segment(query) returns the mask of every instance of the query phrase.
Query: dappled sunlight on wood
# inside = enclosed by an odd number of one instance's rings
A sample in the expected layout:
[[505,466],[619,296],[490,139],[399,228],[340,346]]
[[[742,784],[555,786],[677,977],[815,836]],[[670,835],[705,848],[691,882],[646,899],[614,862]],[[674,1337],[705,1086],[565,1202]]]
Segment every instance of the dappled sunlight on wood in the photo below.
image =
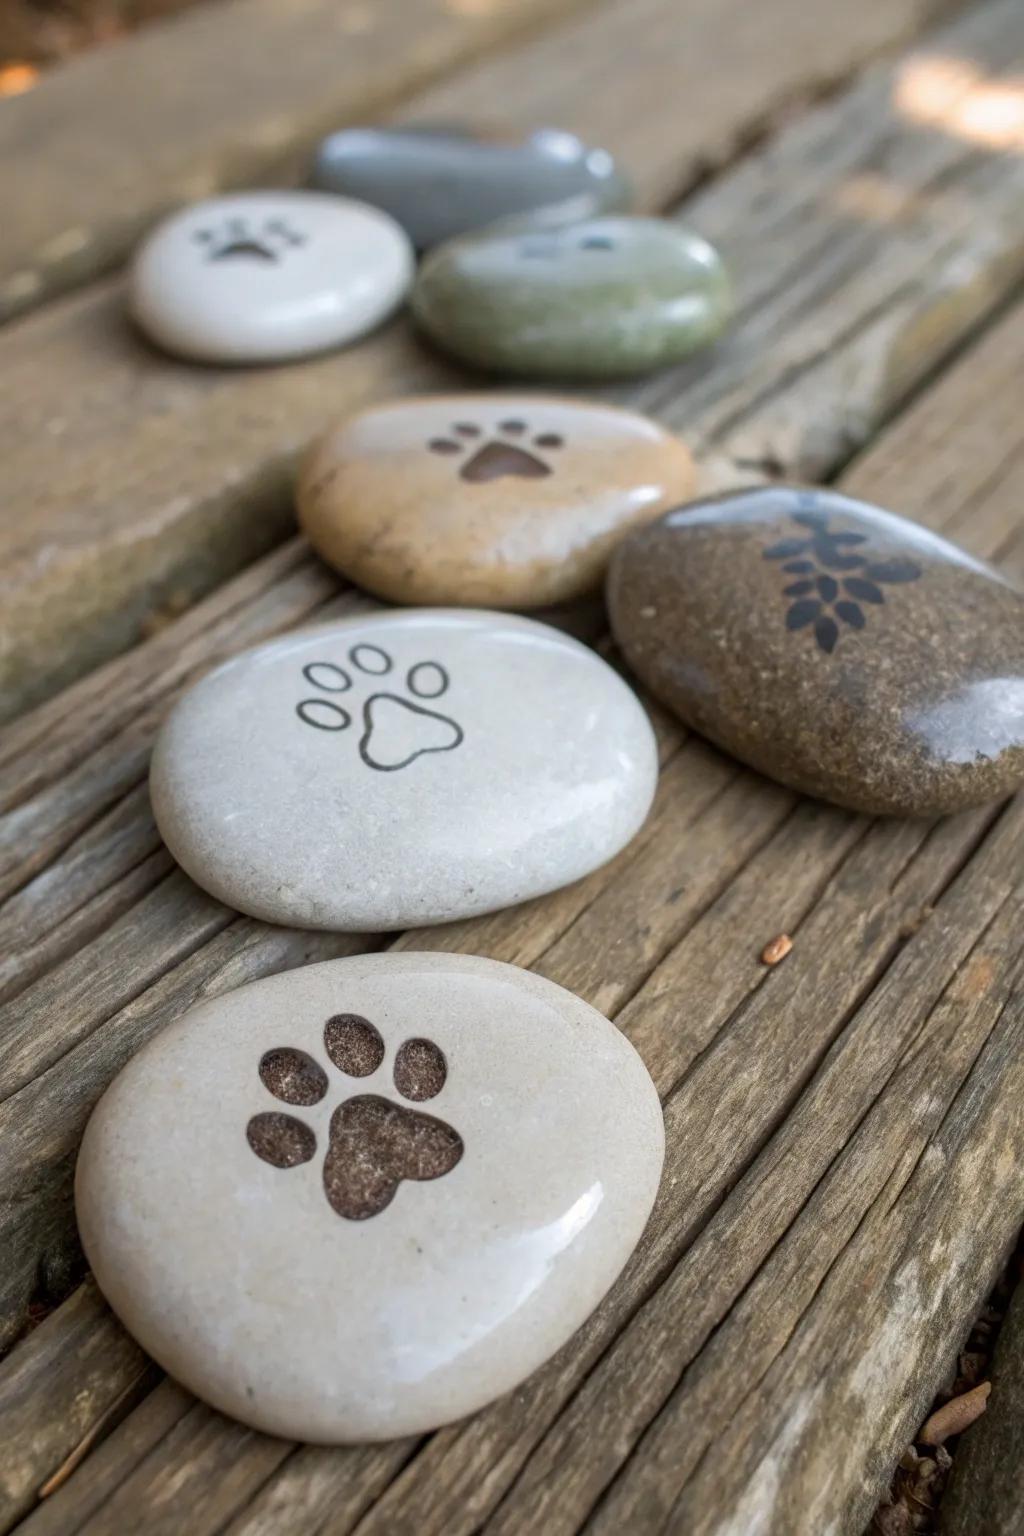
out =
[[866,171],[847,178],[836,190],[832,202],[837,211],[867,222],[882,225],[892,223],[911,212],[920,199],[905,187],[878,172]]
[[913,122],[938,129],[977,145],[994,149],[1024,149],[1024,77],[1014,76],[1001,80],[989,79],[976,64],[964,59],[935,56],[911,59],[897,75],[894,91],[896,109]]
[[495,14],[503,8],[504,0],[443,0],[442,10],[453,16],[471,18],[489,16]]
[[17,62],[0,67],[0,97],[19,95],[31,89],[38,81],[39,71],[34,65],[23,62]]

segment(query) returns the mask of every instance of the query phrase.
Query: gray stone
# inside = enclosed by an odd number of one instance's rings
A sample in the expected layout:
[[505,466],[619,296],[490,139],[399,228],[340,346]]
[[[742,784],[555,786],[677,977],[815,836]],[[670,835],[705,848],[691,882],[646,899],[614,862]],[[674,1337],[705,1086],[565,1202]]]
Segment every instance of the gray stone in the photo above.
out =
[[719,335],[731,312],[731,290],[719,255],[704,239],[669,220],[607,216],[558,229],[526,230],[504,228],[452,241],[432,252],[422,264],[412,296],[413,318],[435,343],[460,360],[496,373],[547,378],[609,378],[634,376],[681,360]]
[[507,216],[534,215],[542,222],[565,222],[628,207],[632,197],[627,180],[606,150],[588,147],[572,134],[542,128],[520,142],[491,141],[450,127],[346,129],[324,139],[314,158],[313,185],[370,203],[392,215],[406,230],[417,248],[424,249]]

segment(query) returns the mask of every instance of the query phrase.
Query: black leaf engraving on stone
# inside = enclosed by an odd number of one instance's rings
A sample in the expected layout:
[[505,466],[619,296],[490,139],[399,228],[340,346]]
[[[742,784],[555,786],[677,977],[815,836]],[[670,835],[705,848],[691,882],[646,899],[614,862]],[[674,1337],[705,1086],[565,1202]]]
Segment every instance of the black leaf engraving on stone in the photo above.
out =
[[857,548],[867,542],[867,535],[830,526],[831,514],[817,509],[813,493],[806,493],[792,519],[805,532],[800,536],[788,536],[763,551],[764,559],[783,562],[781,569],[786,575],[801,577],[783,587],[783,594],[790,602],[785,619],[786,630],[794,632],[811,628],[818,648],[826,654],[832,654],[841,636],[841,626],[859,632],[867,626],[862,604],[881,605],[886,601],[882,586],[917,581],[922,569],[912,560],[901,558],[872,562]]

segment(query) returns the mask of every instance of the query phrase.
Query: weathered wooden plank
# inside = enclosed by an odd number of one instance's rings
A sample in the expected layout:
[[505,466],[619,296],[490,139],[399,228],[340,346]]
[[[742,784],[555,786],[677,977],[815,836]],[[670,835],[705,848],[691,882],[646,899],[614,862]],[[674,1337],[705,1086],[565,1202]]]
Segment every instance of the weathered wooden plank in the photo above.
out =
[[[558,920],[545,932],[544,902],[525,912],[501,914],[459,933],[415,936],[419,945],[442,942],[486,952],[507,952],[573,985],[609,987],[604,1006],[627,1008],[621,1018],[656,1068],[660,1086],[669,1088],[674,1165],[684,1183],[669,1186],[677,1203],[668,1208],[668,1227],[686,1243],[722,1198],[736,1172],[737,1163],[712,1168],[706,1206],[702,1208],[704,1163],[691,1168],[687,1152],[695,1150],[714,1163],[714,1127],[699,1119],[701,1108],[715,1103],[718,1080],[706,1078],[703,1096],[688,1087],[694,1058],[710,1051],[729,1053],[712,1059],[734,1061],[755,1079],[759,1073],[769,1086],[761,1091],[755,1108],[758,1116],[746,1144],[735,1152],[742,1177],[758,1167],[766,1140],[807,1081],[822,1046],[827,1047],[845,1023],[855,1066],[860,1059],[859,1032],[864,1026],[859,1013],[847,1024],[844,997],[854,1006],[879,981],[887,983],[886,964],[925,908],[936,904],[940,921],[957,929],[954,942],[944,928],[928,947],[923,944],[935,917],[929,918],[904,954],[923,945],[932,985],[939,985],[942,965],[955,966],[959,945],[969,941],[986,912],[994,910],[991,931],[997,936],[991,1002],[1007,984],[1007,934],[1019,930],[1019,916],[999,918],[1005,907],[1007,868],[999,862],[982,867],[981,878],[968,888],[954,880],[958,866],[969,858],[986,818],[958,819],[929,836],[927,828],[876,828],[870,834],[850,818],[806,807],[791,816],[792,798],[750,779],[742,788],[718,759],[723,776],[715,777],[715,754],[693,742],[685,749],[698,773],[706,753],[707,776],[700,777],[707,799],[684,842],[677,841],[675,866],[663,863],[661,876],[647,877],[648,861],[658,860],[671,832],[678,839],[680,814],[688,813],[690,778],[675,767],[681,756],[666,754],[668,799],[635,861],[615,872],[623,900],[595,882],[583,907],[576,908],[569,892],[551,900]],[[636,1268],[590,1329],[570,1346],[568,1376],[559,1361],[520,1394],[470,1424],[438,1437],[412,1460],[376,1509],[364,1514],[364,1505],[349,1510],[343,1499],[351,1478],[386,1486],[395,1468],[373,1460],[376,1453],[325,1453],[316,1462],[318,1510],[335,1507],[335,1500],[343,1507],[328,1529],[349,1530],[361,1518],[365,1530],[460,1530],[496,1511],[493,1522],[513,1530],[524,1526],[551,1443],[566,1446],[571,1440],[571,1423],[561,1417],[566,1402],[592,1366],[598,1370],[614,1335],[641,1303],[656,1308],[662,1291],[656,1284],[678,1257],[679,1265],[689,1262],[673,1306],[661,1315],[660,1347],[687,1314],[695,1294],[702,1294],[707,1273],[745,1258],[752,1239],[751,1225],[707,1226],[715,1241],[700,1252],[699,1263],[661,1243],[661,1226],[652,1229],[653,1263],[645,1243]],[[983,552],[995,552],[1006,543],[1014,523],[1015,456],[1021,449],[1010,445],[1019,427],[1000,399],[1004,389],[1012,397],[1014,383],[1018,386],[1021,331],[1019,317],[1000,329],[953,375],[955,387],[939,392],[908,419],[914,429],[891,434],[901,447],[887,449],[883,444],[877,481],[872,478],[871,455],[850,480],[852,488],[884,498],[941,526],[964,524],[961,536]],[[760,1165],[768,1190],[762,1199],[776,1226],[757,1221],[752,1237],[771,1242],[805,1222],[819,1238],[822,1222],[838,1224],[832,1247],[821,1249],[824,1267],[833,1266],[821,1281],[822,1268],[813,1269],[815,1248],[808,1238],[802,1247],[785,1249],[791,1266],[783,1285],[776,1275],[775,1290],[795,1299],[787,1312],[778,1301],[768,1308],[773,1290],[763,1297],[769,1321],[758,1331],[761,1306],[730,1337],[741,1342],[738,1358],[768,1360],[768,1425],[790,1420],[810,1382],[814,1351],[803,1350],[794,1356],[773,1354],[773,1340],[790,1335],[806,1309],[810,1317],[815,1285],[828,1284],[834,1271],[844,1277],[839,1297],[829,1292],[829,1307],[814,1314],[819,1365],[830,1337],[825,1325],[838,1306],[849,1319],[850,1357],[840,1363],[840,1379],[849,1387],[863,1305],[865,1276],[885,1274],[888,1263],[895,1295],[899,1294],[899,1269],[891,1259],[901,1234],[913,1232],[927,1203],[918,1184],[913,1202],[899,1218],[905,1226],[877,1226],[877,1246],[868,1250],[848,1241],[849,1223],[864,1211],[861,1227],[867,1230],[876,1206],[869,1203],[872,1190],[891,1177],[892,1183],[877,1208],[886,1214],[902,1175],[887,1173],[885,1159],[896,1155],[910,1166],[918,1143],[872,1132],[867,1149],[869,1170],[857,1186],[860,1204],[853,1203],[843,1226],[850,1164],[824,1204],[814,1204],[814,1193],[795,1207],[784,1205],[778,1164]],[[999,1086],[1000,1072],[987,1071],[980,1080],[967,1078],[968,1089],[951,1102],[980,1106],[974,1118],[956,1117],[948,1134],[950,1178],[964,1187],[957,1211],[951,1207],[943,1241],[957,1242],[963,1264],[974,1262],[978,1275],[990,1260],[990,1247],[1017,1194],[1003,1143],[1007,1131],[1004,1092],[1019,1094],[1015,1080]],[[142,1455],[132,1462],[127,1444],[151,1398],[87,1462],[29,1523],[56,1518],[57,1502],[73,1490],[77,1515],[87,1506],[93,1530],[117,1530],[159,1507],[166,1518],[168,1489],[184,1447],[198,1443],[190,1436],[147,1441],[147,1469],[141,1467]],[[250,1521],[270,1521],[269,1530],[308,1529],[297,1521],[290,1526],[288,1502],[277,1479],[288,1477],[296,1456],[276,1463],[257,1438],[239,1445],[224,1422],[201,1442],[211,1488],[222,1467],[233,1466],[230,1493],[207,1507],[206,1493],[197,1496],[209,1528],[221,1528],[228,1518],[241,1533]],[[168,972],[163,985],[185,981],[175,999],[158,987],[115,1019],[93,1019],[86,1044],[101,1032],[112,1029],[121,1049],[123,1032],[158,1026],[198,988],[237,984],[245,976],[301,959],[301,939],[289,952],[267,958],[262,950],[265,931],[252,924],[226,929],[208,948],[191,956],[187,979]],[[741,1502],[749,1489],[765,1487],[761,1468],[786,1465],[763,1435],[757,1438],[761,1398],[734,1397],[732,1415],[721,1431],[735,1449],[741,1480],[729,1493]],[[956,1046],[981,1040],[985,1020],[977,1018],[961,1038],[961,1021],[968,1004],[953,993],[953,1017],[958,1027],[948,1050],[949,1020],[924,1037],[923,1051],[909,1045],[903,1056],[928,1063],[951,1056],[948,1075],[934,1089],[948,1098],[970,1068]],[[706,861],[732,856],[729,830],[740,809],[749,805],[751,816],[746,835],[754,839],[738,859],[737,878],[723,888],[708,883],[706,873],[691,885],[690,847],[700,839],[706,818],[723,816],[720,828],[706,840]],[[816,1442],[808,1437],[809,1456],[831,1445],[829,1497],[840,1507],[843,1490],[860,1484],[862,1455],[867,1466],[872,1456],[885,1454],[849,1437],[849,1422],[860,1422],[854,1410],[842,1422],[845,1464],[834,1473],[836,1421],[823,1414],[829,1436]],[[826,1094],[803,1122],[819,1162],[829,1156],[830,1145],[817,1135],[820,1122],[837,1138],[831,1145],[857,1146],[849,1139],[857,1106],[853,1093],[847,1097],[845,1065],[829,1079],[848,1118],[829,1129],[835,1102]],[[620,1477],[624,1489],[635,1459],[639,1468],[650,1450],[653,1462],[678,1461],[696,1411],[698,1418],[707,1406],[707,1396],[691,1397],[686,1435],[680,1439],[680,1430],[666,1431],[669,1450],[656,1455],[657,1445],[645,1437],[648,1421],[639,1413],[631,1422],[640,1448]],[[917,972],[909,984],[905,975],[894,982],[897,999],[884,993],[867,1022],[873,1029],[873,1069],[879,1069],[881,1020],[887,1027],[894,1006],[909,1031],[907,1008],[913,1006]],[[775,929],[778,915],[797,930],[798,948],[782,968],[767,979],[756,965],[756,952]],[[943,1290],[941,1262],[925,1267],[923,1292],[928,1302],[964,1316],[969,1300],[961,1267],[954,1266],[956,1289]],[[976,1233],[963,1231],[967,1181],[977,1177],[976,1156],[989,1156],[991,1205],[983,1208]],[[920,1083],[911,1083],[914,1095],[887,1100],[887,1116],[920,1138],[933,1133],[934,1119],[920,1120]],[[719,1329],[739,1310],[736,1299],[748,1282],[733,1267],[700,1317],[706,1320],[719,1307]],[[932,1360],[914,1360],[910,1385],[890,1371],[883,1388],[887,1394],[874,1422],[882,1421],[905,1389],[910,1399],[920,1391],[919,1369],[942,1373]],[[686,1511],[702,1518],[703,1474],[698,1466],[687,1486],[666,1492],[657,1475],[653,1477],[653,1496],[691,1501]],[[116,1442],[131,1489],[115,1506],[110,1502],[114,1487],[127,1481],[122,1475],[97,1487],[102,1456]],[[51,1087],[65,1108],[65,1089],[76,1081],[76,1068],[90,1062],[77,1052],[52,1067]],[[684,1369],[684,1383],[693,1378],[708,1393],[719,1378],[714,1365],[704,1367],[700,1353]],[[779,1044],[775,1039],[778,1018],[790,1022],[790,1051],[783,1058],[790,1077],[774,1080]],[[581,1466],[581,1490],[575,1507],[578,1525],[593,1505],[586,1480],[593,1470]],[[778,794],[777,821],[758,819],[760,796]],[[67,1216],[55,1206],[48,1230],[59,1253],[61,1224]],[[839,973],[825,977],[834,990],[825,1003],[816,994],[822,969]],[[795,910],[785,903],[793,898],[793,870],[807,883]],[[589,1422],[606,1452],[608,1430],[596,1414]],[[990,835],[993,845],[1020,831],[1002,824]],[[814,872],[823,878],[832,872],[830,887],[816,900]],[[64,1174],[54,1184],[52,1162],[42,1199],[50,1200]],[[671,897],[691,903],[682,923],[676,917]],[[592,961],[595,948],[613,956],[597,972]],[[654,945],[643,904],[654,901]],[[1020,863],[1016,841],[1008,848],[1009,871]],[[788,1163],[800,1165],[805,1144],[798,1141]],[[858,1146],[851,1172],[860,1176],[864,1146]],[[744,965],[723,966],[723,956],[744,956]],[[739,1043],[731,1043],[733,1030],[748,1021]],[[874,1102],[866,1090],[860,1102],[868,1115]],[[991,1033],[990,1053],[1001,1048],[999,1033]],[[680,997],[688,999],[686,1019],[678,1018]],[[102,743],[106,727],[101,711],[96,731]],[[651,1473],[643,1472],[638,1487],[648,1490]],[[267,1481],[265,1468],[271,1464],[281,1470]],[[56,1150],[39,1143],[43,1155],[53,1158]],[[167,646],[163,664],[170,666],[173,646]],[[615,1485],[607,1498],[625,1497]],[[218,974],[221,966],[234,967],[225,978]],[[813,1397],[814,1415],[820,1410],[820,1397]],[[934,1135],[932,1145],[941,1143],[944,1132]],[[74,1524],[49,1528],[75,1530]],[[834,409],[826,396],[824,411]],[[790,1020],[789,1009],[796,1006],[796,1016]],[[550,1425],[552,1441],[543,1438]]]
[[116,1490],[153,1449],[159,1446],[177,1425],[196,1405],[193,1397],[168,1379],[164,1379],[127,1418],[122,1421],[91,1453],[88,1460],[89,1478],[73,1477],[48,1494],[44,1501],[37,1505],[23,1525],[31,1530],[34,1536],[71,1536]]
[[[129,1412],[133,1390],[140,1398],[157,1373],[140,1349],[118,1325],[91,1282],[80,1288],[59,1311],[47,1318],[19,1348],[0,1380],[0,1415],[4,1428],[4,1451],[0,1472],[0,1528],[6,1530],[34,1504],[44,1480],[39,1473],[44,1467],[49,1475],[77,1450],[85,1436],[110,1421],[117,1411]],[[46,1416],[39,1415],[40,1401],[46,1401]]]
[[[702,1104],[718,1107],[722,1079],[770,1083],[759,1111],[769,1117],[749,1132],[755,1143],[773,1130],[795,1093],[781,1082],[781,1069],[806,1077],[816,1061],[811,1030],[826,1048],[845,1020],[844,997],[856,1004],[884,972],[888,959],[970,853],[988,818],[957,818],[930,834],[927,827],[884,825],[871,830],[844,814],[806,805],[792,816],[793,798],[741,773],[695,741],[692,772],[670,781],[682,757],[670,758],[664,783],[670,796],[638,858],[566,920],[564,893],[548,900],[559,916],[545,932],[545,904],[414,938],[417,944],[442,943],[529,962],[609,1009],[627,1005],[621,1016],[669,1098],[672,1162],[666,1182],[668,1203],[638,1259],[640,1283],[628,1278],[596,1322],[533,1384],[478,1419],[437,1437],[392,1485],[376,1513],[349,1512],[330,1528],[343,1532],[363,1517],[367,1530],[461,1530],[496,1506],[509,1529],[547,1478],[544,1433],[550,1423],[564,1462],[576,1423],[557,1419],[562,1403],[593,1364],[666,1263],[666,1242],[682,1243],[699,1224],[699,1205],[712,1211],[743,1162],[742,1148],[717,1167],[723,1144],[700,1114]],[[967,519],[966,541],[981,552],[992,551],[1015,523],[1015,456],[1021,452],[1019,419],[1011,407],[1022,368],[1024,317],[1017,313],[994,332],[849,477],[851,490],[881,496],[941,527]],[[357,1476],[386,1484],[395,1470],[368,1452],[316,1453],[316,1508],[334,1507]],[[686,1285],[699,1294],[711,1269],[726,1274],[715,1304],[726,1308],[745,1283],[737,1254],[756,1267],[758,1251],[745,1228],[733,1249],[716,1229],[713,1249],[689,1270]],[[243,1488],[233,1530],[304,1530],[273,1477],[252,1500]],[[706,820],[721,817],[706,841],[707,859],[733,857],[729,834],[745,807],[753,820],[737,878],[719,887],[690,856]],[[932,966],[955,968],[958,946],[971,942],[956,909],[928,945]],[[797,948],[779,971],[767,977],[755,961],[762,942],[781,925],[797,932]],[[895,1005],[916,1018],[922,989],[897,978],[872,1015],[887,1022]],[[1013,843],[999,872],[983,867],[978,883],[997,905],[1020,858]],[[702,759],[709,774],[704,803],[684,839],[678,823]],[[94,1499],[95,1456],[55,1498]],[[731,1061],[700,1079],[700,1092],[687,1075],[715,1044]],[[996,1163],[992,1189],[1007,1221],[1012,1210],[1005,1159]],[[160,1482],[174,1462],[176,1446],[160,1443],[148,1475]],[[141,1474],[134,1485],[137,1510],[147,1509],[151,1486]],[[693,1303],[689,1291],[674,1304],[672,1334]],[[594,1416],[587,1421],[601,1445],[601,1466],[609,1453]],[[291,1458],[282,1464],[281,1477],[302,1480]],[[893,1401],[902,1399],[902,1380],[888,1375]],[[672,914],[673,896],[688,908],[680,923]],[[789,1052],[778,1037],[780,1019],[788,1025]],[[667,936],[651,948],[651,923]],[[822,973],[839,995],[822,996]],[[745,1028],[734,1039],[731,1021],[746,1018]],[[823,898],[818,888],[831,870],[834,878]],[[832,1119],[819,1105],[810,1123]],[[849,1478],[861,1476],[852,1451]],[[528,1460],[539,1443],[539,1471]],[[594,953],[611,956],[596,971]],[[590,1458],[579,1473],[594,1476]],[[664,850],[675,847],[675,870]]]
[[[285,370],[228,371],[179,365],[150,352],[124,325],[122,288],[114,282],[63,303],[8,330],[0,340],[0,368],[13,387],[0,425],[6,496],[0,512],[0,596],[9,628],[0,657],[0,691],[6,718],[136,640],[148,615],[172,594],[196,595],[283,537],[291,523],[290,474],[298,449],[332,417],[380,396],[450,386],[466,378],[413,341],[404,322],[352,350]],[[558,107],[558,119],[626,150],[641,172],[647,200],[680,191],[801,93],[814,93],[914,27],[932,9],[927,0],[866,0],[810,35],[800,0],[753,7],[736,0],[700,0],[682,13],[670,0],[609,0],[608,4],[436,91],[414,106],[452,117],[500,100],[515,131]],[[829,204],[834,182],[880,157],[896,123],[886,75],[846,114],[850,144],[835,143],[832,113],[826,114],[806,153],[757,160],[758,168],[723,205],[741,294],[749,315],[711,373],[760,344],[765,308],[786,331],[796,322],[770,297],[800,271],[797,254],[820,287],[823,253],[811,262],[806,242],[832,239],[855,265],[876,259],[883,230],[861,246],[846,215]],[[961,186],[949,168],[957,145],[940,134],[905,134],[943,147],[950,186],[935,197],[992,231],[983,266],[998,293],[1009,281],[1017,239],[1007,210],[1021,202],[1010,161],[988,187]],[[958,237],[962,254],[981,239],[971,224],[954,237],[941,228],[941,207],[908,220],[906,259],[923,286],[915,299],[900,291],[903,321],[933,304],[942,249]],[[1013,67],[1024,24],[1008,0],[950,36],[949,47],[978,54],[981,68]],[[970,317],[961,313],[936,324],[915,350],[915,367],[929,365]],[[842,301],[819,294],[798,327],[804,348],[826,317],[850,319]],[[698,429],[683,373],[647,387],[677,397],[681,424]],[[919,179],[937,157],[921,150],[909,166],[906,207],[920,195]],[[784,230],[759,194],[758,176],[772,181]],[[815,218],[792,206],[794,176],[817,207]],[[610,58],[618,80],[631,81],[621,96],[606,87]],[[60,456],[39,454],[39,442],[59,441]],[[687,112],[669,117],[681,99]]]
[[981,1421],[972,1427],[957,1445],[951,1477],[942,1501],[942,1536],[1019,1536],[1024,1527],[1024,1504],[1021,1497],[1024,1475],[1021,1425],[1024,1420],[1024,1286],[1018,1282],[999,1332],[991,1365],[992,1393]]
[[6,101],[0,119],[0,205],[5,209],[0,241],[0,321],[116,265],[154,218],[183,202],[238,184],[296,178],[319,136],[338,124],[375,114],[459,63],[577,9],[585,0],[508,0],[501,5],[436,4],[434,0],[376,0],[372,7],[346,0],[308,0],[283,7],[274,0],[223,0],[220,4],[156,24],[117,44],[83,55],[46,76],[32,91]]

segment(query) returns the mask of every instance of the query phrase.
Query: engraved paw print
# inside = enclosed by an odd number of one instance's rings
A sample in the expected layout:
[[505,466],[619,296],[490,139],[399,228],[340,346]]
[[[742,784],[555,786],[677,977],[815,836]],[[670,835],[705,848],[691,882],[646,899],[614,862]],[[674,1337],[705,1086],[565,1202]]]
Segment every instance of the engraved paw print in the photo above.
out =
[[805,508],[793,514],[792,520],[807,532],[801,536],[788,538],[764,550],[764,559],[783,562],[782,571],[798,578],[783,589],[784,595],[792,600],[785,619],[787,629],[794,632],[812,626],[818,648],[831,655],[840,637],[840,623],[855,630],[864,630],[866,622],[862,604],[881,605],[885,600],[882,584],[903,584],[920,578],[922,569],[908,558],[871,562],[855,548],[867,541],[867,535],[829,528],[829,514],[814,509],[815,497],[809,493],[803,500]]
[[505,477],[542,478],[554,472],[550,463],[531,450],[540,449],[546,454],[564,447],[564,439],[556,433],[544,432],[527,439],[529,428],[524,420],[510,419],[499,423],[498,431],[501,435],[490,436],[483,441],[484,429],[471,422],[455,423],[452,428],[452,436],[432,439],[428,444],[430,451],[439,455],[461,455],[475,449],[459,466],[460,479],[475,483],[491,481]]
[[562,255],[569,248],[590,252],[607,252],[617,249],[612,236],[595,231],[591,232],[584,231],[581,235],[574,232],[534,237],[524,240],[519,247],[519,255],[527,259],[554,259]]
[[238,258],[246,258],[276,264],[288,250],[305,244],[305,236],[291,227],[283,218],[268,219],[256,229],[242,217],[230,217],[215,229],[202,228],[194,231],[192,239],[205,249],[207,261],[221,261]]
[[[455,1167],[465,1151],[460,1135],[446,1122],[376,1094],[358,1094],[343,1101],[331,1115],[322,1172],[324,1191],[330,1207],[348,1220],[363,1220],[379,1214],[391,1203],[402,1180],[424,1181],[442,1177]],[[266,1052],[259,1063],[258,1074],[265,1088],[277,1099],[296,1108],[319,1104],[330,1087],[327,1072],[310,1054],[286,1045]],[[288,1169],[310,1161],[317,1152],[317,1136],[306,1122],[281,1110],[254,1114],[246,1127],[247,1142],[260,1159],[278,1169]],[[382,1035],[368,1019],[356,1014],[339,1014],[327,1019],[323,1034],[324,1051],[332,1064],[348,1078],[366,1078],[381,1068],[386,1052]],[[406,1101],[421,1102],[435,1098],[446,1084],[448,1066],[439,1047],[427,1038],[410,1038],[401,1045],[394,1059],[393,1087]]]
[[[450,717],[387,688],[371,693],[362,704],[362,732],[358,745],[359,756],[368,767],[380,771],[395,771],[407,767],[423,754],[448,752],[459,746],[465,737],[462,728]],[[322,731],[343,732],[351,727],[358,700],[348,700],[350,707],[338,702],[337,696],[349,694],[362,674],[376,679],[390,675],[395,665],[391,656],[379,646],[364,643],[352,646],[346,654],[351,670],[329,661],[313,661],[302,668],[303,679],[319,692],[296,705],[296,712],[303,723]],[[408,668],[403,687],[417,699],[435,700],[447,692],[450,682],[448,673],[439,663],[424,660]]]

